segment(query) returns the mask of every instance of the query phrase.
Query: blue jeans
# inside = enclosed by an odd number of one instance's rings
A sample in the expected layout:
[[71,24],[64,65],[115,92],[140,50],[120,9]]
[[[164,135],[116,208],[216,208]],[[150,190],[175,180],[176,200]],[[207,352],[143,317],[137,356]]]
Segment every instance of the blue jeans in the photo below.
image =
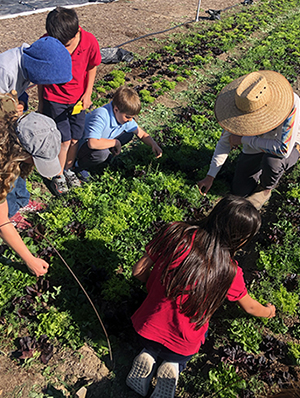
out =
[[10,218],[14,216],[18,211],[21,208],[25,206],[29,203],[30,194],[26,188],[26,182],[23,178],[19,177],[18,177],[16,181],[14,183],[14,188],[8,194],[6,198],[8,205],[8,217]]

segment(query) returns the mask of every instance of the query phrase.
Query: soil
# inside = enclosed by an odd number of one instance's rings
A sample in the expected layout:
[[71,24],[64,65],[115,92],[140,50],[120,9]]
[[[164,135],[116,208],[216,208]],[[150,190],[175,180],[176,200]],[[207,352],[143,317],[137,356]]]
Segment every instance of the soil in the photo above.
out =
[[[87,385],[87,398],[132,397],[139,396],[125,386],[125,379],[130,367],[130,363],[137,351],[137,347],[132,347],[129,341],[125,342],[121,352],[114,352],[115,363],[113,367],[110,363],[105,364],[101,361],[90,347],[86,345],[76,352],[63,348],[57,348],[48,365],[39,365],[37,361],[32,362],[24,367],[12,359],[10,350],[2,347],[0,353],[0,398],[17,397],[42,397],[42,395],[32,395],[36,385],[38,392],[40,387],[47,391],[52,391],[54,397],[72,396],[83,385]],[[157,34],[122,45],[122,48],[142,56],[154,51],[158,45],[153,38],[164,38],[170,32],[156,33],[183,23],[187,29],[189,24],[194,21],[197,12],[198,0],[175,2],[171,0],[119,0],[121,1],[105,4],[92,4],[76,9],[82,28],[93,33],[99,41],[100,48],[113,47],[151,33]],[[20,46],[23,42],[32,43],[45,33],[46,12],[2,20],[0,26],[0,53],[10,48]],[[209,16],[204,10],[213,9],[220,10],[237,4],[238,0],[202,0],[199,18],[199,25]],[[110,65],[100,65],[96,76],[100,77],[108,73],[114,67]],[[177,106],[170,100],[169,107]],[[71,392],[65,386],[72,386]],[[35,97],[34,90],[31,94]],[[58,390],[63,390],[64,395]]]

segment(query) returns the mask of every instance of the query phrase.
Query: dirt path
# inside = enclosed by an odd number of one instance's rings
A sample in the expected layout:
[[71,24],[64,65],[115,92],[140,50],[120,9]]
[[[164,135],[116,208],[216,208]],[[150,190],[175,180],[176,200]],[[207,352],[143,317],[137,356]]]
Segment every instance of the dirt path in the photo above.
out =
[[[98,3],[76,8],[82,28],[93,33],[98,40],[101,48],[106,47],[114,47],[130,40],[147,34],[161,31],[182,23],[194,21],[196,16],[198,4],[198,0],[181,1],[167,0],[122,0],[111,3],[104,4]],[[39,38],[45,31],[45,21],[48,11],[27,16],[20,16],[15,18],[0,20],[0,53],[12,47],[20,46],[24,42],[30,44]],[[201,6],[200,17],[206,17],[209,15],[204,10],[213,9],[223,9],[229,6],[241,3],[237,0],[201,0]],[[146,46],[150,44],[155,36],[151,36],[145,39],[136,41],[126,45],[125,49],[131,51],[135,51],[142,46]],[[200,18],[199,23],[202,22]]]

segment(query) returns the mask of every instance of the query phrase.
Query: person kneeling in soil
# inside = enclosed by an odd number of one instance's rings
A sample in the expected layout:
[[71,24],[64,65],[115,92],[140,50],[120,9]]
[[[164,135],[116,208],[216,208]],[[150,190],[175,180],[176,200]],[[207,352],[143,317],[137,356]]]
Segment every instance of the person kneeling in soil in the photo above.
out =
[[146,246],[146,252],[133,268],[133,275],[141,281],[147,283],[148,296],[132,317],[133,326],[140,338],[144,348],[134,360],[126,381],[127,385],[143,397],[147,395],[151,380],[156,371],[158,360],[163,361],[157,370],[157,384],[150,398],[173,398],[179,374],[204,342],[210,320],[213,314],[226,298],[231,301],[235,301],[249,314],[260,317],[271,318],[275,316],[275,306],[269,303],[265,307],[249,296],[245,284],[242,270],[234,259],[235,252],[250,241],[260,228],[261,218],[256,208],[245,198],[229,195],[221,200],[203,221],[187,223],[177,222],[164,226],[154,240]]
[[61,138],[60,133],[52,119],[46,116],[33,112],[18,118],[14,111],[10,114],[6,114],[0,118],[0,142],[1,150],[0,167],[1,171],[0,178],[0,236],[23,260],[31,272],[37,276],[43,276],[47,271],[49,266],[47,262],[32,255],[27,248],[9,218],[13,216],[21,206],[18,202],[19,192],[21,199],[25,197],[27,192],[29,199],[29,194],[25,187],[16,185],[17,191],[15,195],[10,195],[15,183],[18,184],[19,176],[23,178],[29,175],[33,168],[33,164],[36,166],[37,170],[43,177],[50,178],[57,174],[60,169],[60,164],[58,156],[60,150]]
[[140,98],[135,90],[126,86],[121,86],[115,93],[112,102],[94,110],[86,115],[85,131],[84,136],[85,141],[79,150],[77,155],[77,159],[79,170],[96,170],[98,165],[108,161],[113,156],[119,155],[121,151],[121,147],[131,141],[134,135],[135,135],[147,145],[151,147],[153,152],[157,158],[162,157],[162,150],[158,145],[151,137],[151,136],[141,129],[134,120],[134,116],[138,115],[141,109]]
[[232,184],[232,193],[248,198],[258,210],[270,198],[271,192],[277,185],[284,172],[292,167],[297,161],[299,157],[300,143],[300,101],[298,95],[294,93],[291,86],[284,76],[274,71],[257,71],[241,77],[228,84],[217,97],[215,105],[215,114],[218,122],[224,129],[214,152],[209,170],[206,177],[198,183],[200,193],[205,195],[210,189],[217,174],[225,162],[230,151],[242,144],[243,148],[238,160]]

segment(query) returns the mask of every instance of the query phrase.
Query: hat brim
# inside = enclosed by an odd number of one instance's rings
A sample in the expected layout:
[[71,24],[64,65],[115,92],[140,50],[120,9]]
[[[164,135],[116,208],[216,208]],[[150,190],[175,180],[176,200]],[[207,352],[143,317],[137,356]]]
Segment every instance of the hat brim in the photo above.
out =
[[44,177],[49,178],[51,178],[59,174],[61,170],[61,166],[58,157],[54,159],[50,160],[46,160],[41,158],[33,157],[33,161],[39,174],[40,174]]
[[238,86],[247,75],[241,77],[228,84],[220,93],[217,98],[215,104],[215,115],[218,122],[225,130],[231,133],[242,136],[251,136],[260,135],[269,132],[283,123],[290,113],[293,107],[294,101],[293,89],[290,84],[284,76],[274,71],[257,71],[267,79],[270,91],[270,101],[263,107],[251,113],[244,113],[238,109],[235,103],[235,93]]

